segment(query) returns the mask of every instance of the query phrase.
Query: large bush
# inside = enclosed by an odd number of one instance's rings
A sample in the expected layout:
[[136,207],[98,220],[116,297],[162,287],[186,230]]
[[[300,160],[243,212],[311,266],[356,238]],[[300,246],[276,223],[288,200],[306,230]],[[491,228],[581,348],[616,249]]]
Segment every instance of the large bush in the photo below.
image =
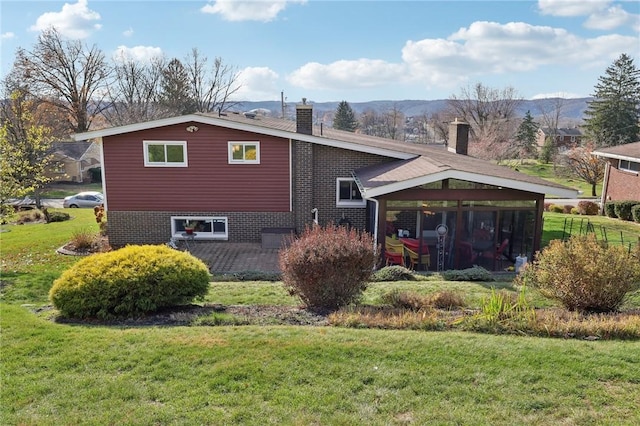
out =
[[634,222],[639,223],[640,223],[640,203],[632,207],[631,212],[632,217]]
[[617,217],[615,213],[615,202],[608,201],[610,202],[605,202],[604,207],[604,211],[606,216],[612,218],[617,218]]
[[210,278],[207,266],[203,262],[189,254],[166,247],[149,245],[137,246],[133,245],[111,252],[92,255],[78,262],[55,280],[48,296],[54,305],[63,315],[74,318],[96,318],[106,319],[116,317],[132,317],[155,311],[161,308],[188,303],[194,299],[204,297],[208,291]]
[[598,204],[592,201],[588,201],[584,200],[578,202],[577,210],[580,215],[597,215],[599,210],[599,208]]
[[569,310],[592,312],[606,312],[616,310],[622,303],[626,294],[640,288],[640,247],[631,253],[623,246],[608,246],[604,243],[597,241],[593,233],[585,236],[572,236],[568,241],[554,240],[538,255],[533,263],[528,265],[516,281],[520,283],[537,287],[543,295],[558,300]]
[[331,224],[324,227],[315,226],[308,228],[286,248],[280,252],[279,263],[285,288],[293,295],[300,297],[306,306],[316,309],[334,309],[356,301],[365,289],[377,261],[373,238],[370,234]]
[[636,201],[630,201],[627,200],[623,201],[616,201],[614,206],[614,210],[617,217],[623,220],[628,221],[632,220],[631,210],[633,206],[640,203],[640,202]]

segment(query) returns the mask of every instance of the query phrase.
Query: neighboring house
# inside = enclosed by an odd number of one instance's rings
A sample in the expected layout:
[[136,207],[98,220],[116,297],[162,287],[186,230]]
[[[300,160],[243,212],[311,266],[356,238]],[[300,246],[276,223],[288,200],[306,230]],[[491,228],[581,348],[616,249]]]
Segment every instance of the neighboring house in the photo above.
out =
[[605,159],[607,161],[603,183],[601,205],[604,206],[605,201],[636,200],[640,201],[640,142],[636,142],[617,146],[599,149],[592,152],[592,155]]
[[86,141],[70,141],[66,142],[54,142],[52,145],[52,152],[53,156],[52,163],[54,165],[46,174],[55,181],[66,181],[82,183],[91,181],[89,169],[101,167],[100,154],[101,156],[100,147],[97,143]]
[[[510,240],[504,253],[512,259],[519,254],[531,256],[540,246],[545,193],[568,198],[577,196],[574,190],[466,155],[469,124],[456,122],[450,124],[449,149],[395,141],[313,125],[313,107],[304,102],[297,106],[296,122],[245,113],[195,114],[76,134],[76,140],[98,140],[103,150],[103,181],[109,225],[108,232],[110,242],[115,248],[126,244],[165,243],[171,238],[185,238],[203,241],[260,242],[265,233],[302,231],[316,221],[321,225],[341,222],[372,233],[384,248],[385,236],[401,234],[431,252],[430,269],[454,268],[465,264],[457,248],[472,241],[474,260],[486,250],[490,255],[503,240]],[[195,236],[185,234],[186,220],[198,221]],[[435,229],[447,225],[447,232],[438,246]],[[487,267],[499,267],[497,260],[489,258]]]
[[559,152],[563,152],[581,144],[583,136],[581,131],[576,127],[572,128],[560,128],[556,129],[546,128],[539,128],[536,136],[536,140],[539,150],[541,150],[547,137],[553,137],[555,145]]

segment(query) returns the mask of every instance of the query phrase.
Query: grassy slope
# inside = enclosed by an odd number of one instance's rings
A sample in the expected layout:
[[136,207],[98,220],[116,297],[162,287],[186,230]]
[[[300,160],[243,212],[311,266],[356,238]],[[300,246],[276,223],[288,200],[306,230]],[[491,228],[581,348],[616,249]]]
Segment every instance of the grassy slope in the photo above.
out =
[[[516,169],[521,172],[532,176],[536,176],[552,182],[564,185],[582,192],[580,196],[583,197],[591,197],[592,189],[590,184],[578,179],[565,177],[562,173],[562,170],[558,168],[554,168],[553,164],[546,164],[531,160],[527,160],[521,164],[517,164]],[[602,182],[596,186],[597,195],[599,195],[602,188]]]
[[[1,234],[2,280],[12,285],[4,286],[0,308],[0,326],[2,330],[0,416],[1,424],[328,424],[557,424],[631,424],[640,414],[637,403],[640,398],[639,342],[595,342],[457,333],[294,327],[154,327],[128,328],[54,323],[47,318],[51,310],[35,314],[22,304],[44,305],[52,279],[77,259],[53,254],[76,230],[97,229],[91,210],[73,210],[74,221],[44,225],[9,226],[10,232]],[[277,283],[213,283],[208,301],[223,303],[295,303]],[[490,284],[429,282],[375,283],[364,297],[372,304],[393,287],[428,292],[447,287],[467,292],[472,305],[490,291]],[[509,289],[508,282],[496,284]]]

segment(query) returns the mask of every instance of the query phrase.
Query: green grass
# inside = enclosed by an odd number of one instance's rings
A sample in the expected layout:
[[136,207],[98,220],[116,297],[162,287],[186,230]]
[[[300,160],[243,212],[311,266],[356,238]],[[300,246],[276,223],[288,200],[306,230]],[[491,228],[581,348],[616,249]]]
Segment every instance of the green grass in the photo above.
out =
[[628,247],[631,244],[640,244],[640,224],[634,222],[608,218],[604,216],[591,216],[575,215],[559,213],[545,212],[542,240],[542,247],[546,246],[552,239],[566,239],[571,235],[584,234],[589,230],[595,233],[596,237],[600,240],[606,241],[610,244],[618,245],[622,244]]
[[[583,341],[454,332],[435,332],[288,326],[217,326],[131,327],[57,323],[46,299],[52,280],[78,259],[54,254],[54,250],[69,240],[75,230],[97,229],[91,210],[73,210],[74,220],[60,223],[4,226],[0,238],[2,254],[2,290],[0,307],[1,349],[0,424],[50,425],[67,424],[155,424],[322,425],[467,424],[507,425],[520,424],[633,424],[640,415],[639,341]],[[516,292],[508,278],[494,283],[444,282],[436,274],[417,281],[371,284],[362,301],[379,305],[381,295],[394,289],[430,293],[445,289],[463,292],[471,305],[475,305],[495,287]],[[277,282],[213,282],[206,302],[228,304],[298,304]],[[532,292],[534,306],[550,303]],[[640,306],[640,291],[630,299]]]
[[[591,185],[581,180],[567,177],[565,172],[562,167],[542,163],[532,160],[528,160],[516,165],[516,169],[521,172],[531,176],[536,176],[555,183],[564,185],[571,188],[581,191],[580,197],[591,197],[592,191]],[[597,194],[600,195],[602,188],[602,181],[596,187]]]
[[88,191],[97,191],[101,192],[103,189],[101,183],[89,183],[85,184],[65,183],[55,183],[49,185],[44,191],[41,198],[63,198],[67,196],[73,195],[79,192]]
[[399,424],[632,424],[639,414],[640,380],[637,355],[640,342],[594,342],[482,335],[469,333],[362,330],[320,327],[177,327],[129,328],[55,324],[16,305],[2,306],[3,354],[1,411],[3,424],[187,424],[300,425],[307,424],[376,425]]

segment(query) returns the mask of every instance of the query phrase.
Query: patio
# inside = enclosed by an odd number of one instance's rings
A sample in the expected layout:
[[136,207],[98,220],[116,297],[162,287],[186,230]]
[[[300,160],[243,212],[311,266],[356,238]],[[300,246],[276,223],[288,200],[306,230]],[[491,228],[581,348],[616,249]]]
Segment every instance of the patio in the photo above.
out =
[[[278,255],[279,249],[263,249],[261,243],[239,243],[217,242],[206,242],[196,241],[189,243],[189,249],[190,253],[199,258],[209,266],[209,270],[213,273],[226,273],[250,271],[273,272],[279,272],[278,261]],[[180,242],[179,247],[184,249],[184,243]]]

